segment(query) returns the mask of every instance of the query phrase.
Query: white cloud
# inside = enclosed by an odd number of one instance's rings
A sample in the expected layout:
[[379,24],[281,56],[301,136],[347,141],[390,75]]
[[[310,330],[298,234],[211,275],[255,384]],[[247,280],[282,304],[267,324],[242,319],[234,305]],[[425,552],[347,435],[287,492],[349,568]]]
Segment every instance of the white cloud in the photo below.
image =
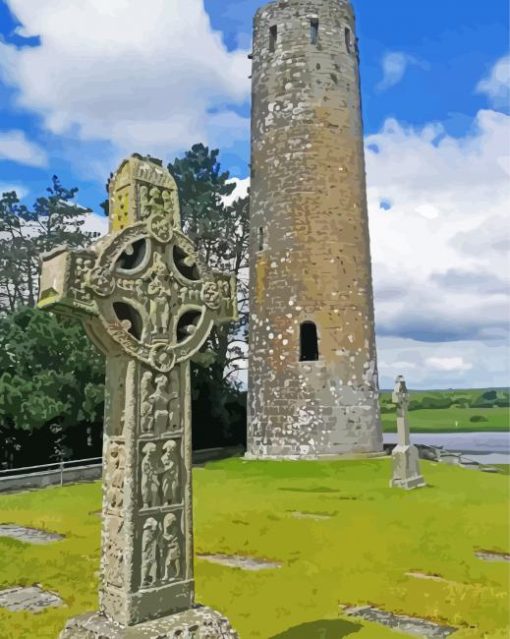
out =
[[227,206],[231,205],[235,200],[246,197],[250,186],[250,178],[241,179],[239,178],[232,178],[227,182],[235,184],[235,188],[231,195],[223,198],[223,203]]
[[119,153],[133,152],[150,153],[158,156],[184,148],[199,140],[208,141],[221,133],[222,149],[237,139],[246,137],[247,121],[236,114],[231,105],[242,104],[249,96],[249,63],[245,50],[228,52],[219,33],[213,31],[202,0],[146,0],[142,3],[134,3],[130,0],[89,0],[82,2],[8,0],[9,8],[22,24],[23,35],[40,35],[41,46],[19,48],[0,42],[0,70],[7,82],[17,88],[19,105],[41,114],[46,128],[55,134],[73,136],[85,141],[102,140],[111,142]]
[[457,357],[431,357],[426,359],[425,363],[430,369],[435,370],[451,372],[454,371],[465,371],[473,369],[473,363],[465,362],[463,357],[455,356]]
[[381,388],[392,388],[397,374],[403,374],[410,388],[421,389],[444,388],[479,388],[493,386],[505,386],[510,374],[510,363],[501,345],[476,341],[462,341],[446,343],[421,343],[414,340],[397,337],[379,337],[377,341],[379,360],[378,367]]
[[417,66],[423,69],[428,69],[428,64],[418,59],[413,56],[403,52],[387,52],[384,56],[381,62],[383,74],[383,77],[376,87],[377,91],[384,91],[398,84],[403,78],[409,66]]
[[510,108],[510,55],[506,55],[498,60],[493,67],[487,77],[483,78],[478,84],[476,88],[476,92],[486,94],[492,106],[496,108],[505,107]]
[[84,223],[80,230],[87,232],[91,232],[98,233],[102,236],[108,233],[108,226],[109,222],[108,217],[100,215],[93,213],[84,215]]
[[[398,362],[415,363],[409,377],[426,386],[504,384],[510,371],[507,364],[509,316],[510,230],[507,223],[510,182],[507,168],[509,116],[493,111],[483,110],[477,114],[472,131],[462,138],[452,138],[438,125],[428,125],[421,129],[406,128],[394,120],[388,120],[379,133],[366,138],[368,196],[380,370],[385,386],[392,383]],[[389,210],[381,209],[381,201],[392,202]]]
[[[19,130],[11,130],[9,131],[0,131],[0,160],[6,160],[29,166],[42,167],[47,165],[47,156],[44,150],[40,147],[28,140],[24,132]],[[2,46],[0,41],[0,47]]]
[[15,191],[17,195],[20,200],[24,198],[28,194],[29,190],[25,186],[18,184],[14,183],[10,183],[0,182],[0,197],[4,193]]

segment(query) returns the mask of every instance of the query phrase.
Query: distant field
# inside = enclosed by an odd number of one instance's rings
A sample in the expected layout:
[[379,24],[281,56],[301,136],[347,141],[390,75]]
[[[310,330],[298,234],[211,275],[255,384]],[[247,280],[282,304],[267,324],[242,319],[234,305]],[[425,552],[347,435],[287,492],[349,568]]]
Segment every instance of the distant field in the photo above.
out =
[[[417,400],[422,400],[426,397],[430,396],[434,397],[450,397],[454,400],[459,402],[464,401],[471,403],[483,394],[487,392],[496,391],[496,395],[502,395],[509,392],[506,388],[497,389],[489,388],[467,389],[441,389],[419,390],[414,390],[409,388],[410,399]],[[380,394],[382,401],[391,401],[391,390],[382,390]]]
[[[441,432],[504,432],[510,430],[510,422],[509,409],[497,407],[493,408],[458,408],[453,407],[444,409],[421,409],[408,412],[411,430],[416,433]],[[395,414],[387,413],[381,416],[384,432],[396,432],[396,419]],[[476,422],[469,421],[472,416],[482,416],[488,421]]]
[[[508,389],[457,389],[409,391],[409,419],[412,430],[417,433],[438,432],[469,432],[506,431],[510,430],[510,423],[509,394]],[[391,400],[391,392],[383,390],[380,394],[383,427],[385,432],[396,432],[395,408]]]
[[[343,615],[340,606],[373,603],[384,610],[449,624],[459,629],[451,639],[507,639],[509,634],[508,602],[509,564],[505,562],[483,562],[474,555],[479,550],[509,553],[508,478],[422,461],[422,471],[429,487],[408,493],[388,487],[392,462],[389,458],[356,462],[248,462],[238,459],[212,463],[193,471],[196,552],[248,556],[280,563],[282,568],[253,572],[212,564],[199,557],[195,560],[197,600],[226,613],[243,639],[397,639],[406,635],[375,624]],[[65,535],[64,540],[42,547],[0,537],[0,588],[38,583],[61,596],[67,605],[37,614],[0,610],[0,639],[55,639],[68,618],[97,608],[101,487],[95,483],[0,496],[0,521],[39,527]],[[437,580],[415,578],[409,572],[436,576]]]

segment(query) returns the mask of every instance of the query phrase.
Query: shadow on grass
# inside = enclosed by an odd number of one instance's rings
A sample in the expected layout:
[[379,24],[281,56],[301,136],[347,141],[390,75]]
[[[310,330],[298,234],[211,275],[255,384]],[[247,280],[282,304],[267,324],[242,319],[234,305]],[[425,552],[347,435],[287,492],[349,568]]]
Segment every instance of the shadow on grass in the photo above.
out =
[[304,624],[290,628],[282,633],[273,636],[269,639],[341,639],[357,632],[362,629],[362,625],[340,620],[323,620]]

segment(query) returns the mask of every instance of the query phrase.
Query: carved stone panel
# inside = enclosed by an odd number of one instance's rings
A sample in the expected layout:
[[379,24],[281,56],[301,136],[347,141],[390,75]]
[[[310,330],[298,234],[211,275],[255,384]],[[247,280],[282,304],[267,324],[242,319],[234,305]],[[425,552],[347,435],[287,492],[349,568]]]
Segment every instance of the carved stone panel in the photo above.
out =
[[182,429],[181,419],[180,376],[181,366],[177,365],[168,375],[147,370],[142,373],[140,385],[141,407],[140,427],[142,436],[162,436],[176,433]]
[[127,363],[125,358],[121,357],[112,357],[107,359],[106,372],[105,395],[104,432],[108,437],[123,437],[126,392],[126,379]]
[[163,506],[167,506],[174,505],[180,502],[181,498],[179,489],[180,475],[179,470],[180,460],[179,443],[175,440],[168,440],[162,444],[161,469],[161,500]]
[[181,390],[182,386],[180,380],[181,366],[179,365],[171,371],[169,378],[169,427],[171,432],[174,433],[182,429],[181,418],[181,407],[185,398],[181,398]]
[[105,514],[104,519],[102,562],[103,579],[105,583],[119,588],[124,585],[124,575],[123,571],[124,563],[124,544],[122,538],[122,531],[124,523],[121,517]]
[[182,527],[182,515],[180,511],[156,514],[144,518],[141,526],[140,543],[140,588],[145,589],[151,589],[167,585],[180,580],[184,578],[185,555],[183,542],[184,538]]
[[85,274],[90,271],[93,265],[93,259],[87,252],[82,254],[77,254],[72,269],[72,273],[70,280],[73,284],[71,288],[71,291],[76,302],[92,307],[93,305],[93,300],[92,296],[87,288],[85,278]]
[[124,502],[124,486],[125,464],[125,448],[123,443],[110,440],[107,444],[104,463],[105,473],[103,482],[104,486],[105,503],[104,505],[105,511],[114,514],[120,514],[123,508]]
[[143,510],[172,506],[182,503],[182,493],[180,488],[182,484],[182,439],[167,439],[169,440],[148,441],[140,442],[140,493],[139,506]]

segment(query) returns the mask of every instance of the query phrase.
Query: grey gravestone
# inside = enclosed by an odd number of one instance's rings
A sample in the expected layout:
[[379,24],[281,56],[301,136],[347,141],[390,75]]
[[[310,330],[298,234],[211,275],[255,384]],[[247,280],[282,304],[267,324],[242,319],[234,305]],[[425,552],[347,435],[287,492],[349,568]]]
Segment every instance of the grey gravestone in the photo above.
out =
[[252,557],[241,556],[237,555],[211,554],[202,554],[197,556],[209,562],[249,571],[258,571],[272,569],[276,569],[281,567],[280,563],[266,561]]
[[344,611],[347,615],[360,618],[392,628],[406,634],[429,639],[445,639],[458,630],[455,627],[442,625],[426,620],[388,612],[369,606],[364,606],[357,608],[348,608]]
[[231,276],[209,271],[200,262],[192,243],[181,231],[177,184],[159,161],[135,155],[124,161],[109,183],[110,231],[92,247],[81,250],[58,249],[43,257],[39,307],[80,318],[91,340],[106,356],[106,384],[103,462],[103,495],[100,612],[69,622],[61,639],[81,639],[143,637],[237,637],[229,625],[216,611],[194,607],[191,459],[190,383],[189,360],[204,343],[214,323],[236,319],[236,282]]
[[510,554],[505,553],[501,552],[489,551],[477,551],[475,554],[477,558],[485,561],[492,562],[510,562]]
[[26,543],[39,544],[45,544],[54,542],[63,539],[61,535],[54,533],[50,533],[46,531],[37,529],[29,528],[13,524],[0,524],[0,537],[9,537]]
[[427,486],[420,473],[419,464],[419,456],[417,448],[410,441],[410,431],[407,416],[407,409],[409,400],[409,396],[404,378],[401,375],[397,377],[392,397],[392,401],[397,405],[397,421],[398,441],[397,446],[392,450],[393,468],[393,476],[390,482],[390,487],[397,487],[406,489],[410,489]]
[[26,611],[29,612],[38,612],[50,607],[57,607],[62,605],[63,601],[56,594],[42,590],[39,586],[32,586],[30,587],[16,587],[0,591],[0,606],[14,612]]

